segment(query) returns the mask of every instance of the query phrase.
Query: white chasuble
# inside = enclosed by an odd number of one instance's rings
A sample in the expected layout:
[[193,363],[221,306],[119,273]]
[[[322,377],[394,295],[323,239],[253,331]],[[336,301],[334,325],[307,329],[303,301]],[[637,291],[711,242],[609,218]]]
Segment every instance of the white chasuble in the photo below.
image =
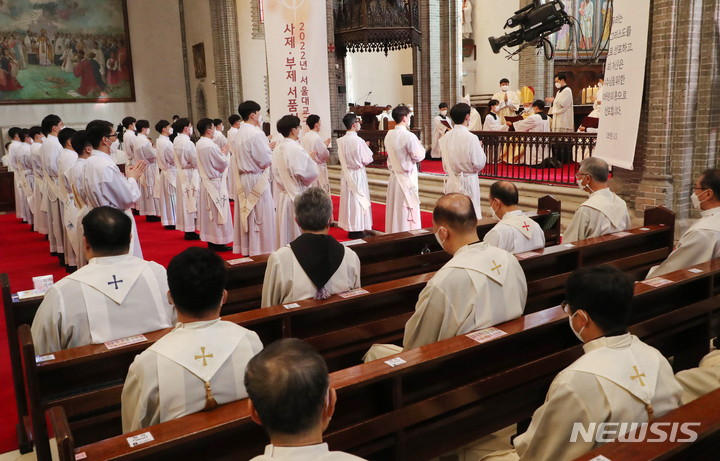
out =
[[[318,166],[319,174],[317,180],[313,182],[311,186],[316,187],[320,187],[330,194],[330,188],[328,172],[326,163],[330,156],[330,153],[325,143],[316,131],[311,130],[304,134],[301,143],[302,147],[309,153]],[[312,152],[316,152],[315,157],[312,156]]]
[[122,420],[124,433],[188,415],[247,397],[243,381],[246,366],[250,359],[264,348],[256,333],[230,322],[218,319],[213,320],[179,324],[174,329],[137,357],[129,369],[122,395]]
[[442,156],[443,167],[447,175],[445,179],[444,188],[444,193],[461,193],[467,195],[472,200],[476,215],[478,219],[482,219],[481,208],[481,199],[478,175],[484,168],[486,164],[486,156],[477,136],[469,131],[467,127],[457,124],[452,130],[441,138],[438,144],[438,148]]
[[168,289],[165,269],[158,264],[127,255],[92,258],[87,265],[56,283],[46,294],[33,322],[32,331],[38,355],[89,344],[96,344],[171,327],[175,320],[175,314],[168,302],[166,294]]
[[500,222],[491,229],[484,237],[484,241],[490,245],[504,250],[510,253],[515,254],[545,248],[545,235],[539,224],[532,219],[528,217],[520,210],[514,210],[506,213]]
[[329,451],[329,447],[327,443],[314,445],[294,447],[277,447],[269,444],[265,448],[264,454],[253,458],[251,461],[269,461],[273,460],[286,461],[365,461],[361,458],[347,453],[336,451]]
[[337,140],[339,161],[341,168],[340,201],[338,221],[341,228],[349,232],[360,232],[372,229],[372,211],[367,173],[365,167],[373,161],[373,153],[362,138],[355,131],[347,131],[345,135]]
[[233,224],[226,178],[228,171],[229,159],[211,138],[203,137],[197,142],[197,159],[198,171],[201,179],[200,196],[198,207],[198,218],[197,222],[200,233],[201,240],[215,244],[222,245],[232,242],[233,238]]
[[607,188],[604,188],[591,194],[589,199],[580,205],[563,235],[563,243],[570,243],[581,240],[627,230],[631,227],[631,223],[626,202]]
[[386,206],[386,233],[402,232],[421,228],[417,163],[423,160],[425,156],[425,150],[415,134],[402,125],[397,125],[394,129],[388,132],[384,141],[388,156],[387,161],[388,167],[391,171],[388,183]]
[[680,371],[676,374],[676,378],[683,388],[682,403],[683,405],[717,389],[720,388],[720,350],[714,350],[708,354],[701,360],[698,368]]

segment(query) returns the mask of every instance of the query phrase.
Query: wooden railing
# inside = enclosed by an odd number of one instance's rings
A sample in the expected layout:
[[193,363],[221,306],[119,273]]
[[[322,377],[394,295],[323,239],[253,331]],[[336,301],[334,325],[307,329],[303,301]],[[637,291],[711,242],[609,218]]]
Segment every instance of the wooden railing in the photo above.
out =
[[[384,139],[388,132],[387,130],[362,130],[358,132],[359,137],[368,142],[369,142],[369,147],[373,153],[373,162],[367,166],[369,167],[380,168],[387,168],[387,153],[384,144]],[[337,130],[335,132],[338,138],[345,135],[345,131]],[[409,130],[419,137],[420,135],[420,130],[416,129]]]

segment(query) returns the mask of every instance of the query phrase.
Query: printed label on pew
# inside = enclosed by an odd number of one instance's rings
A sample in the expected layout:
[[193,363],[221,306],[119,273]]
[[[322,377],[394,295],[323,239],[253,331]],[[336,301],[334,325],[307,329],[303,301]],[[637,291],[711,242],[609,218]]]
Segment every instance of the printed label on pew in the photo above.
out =
[[226,262],[231,265],[236,265],[251,262],[253,262],[253,259],[249,257],[246,257],[237,259],[229,260]]
[[540,256],[540,253],[533,251],[528,251],[530,252],[518,253],[520,254],[515,254],[516,258],[522,260],[522,259],[526,259],[538,256]]
[[401,358],[397,357],[395,358],[384,362],[388,365],[392,367],[398,366],[406,363],[406,361]]
[[75,459],[76,461],[88,458],[85,452],[82,452],[80,453],[75,454]]
[[640,229],[640,230],[645,231],[649,231],[650,229],[651,228],[643,227],[641,228]]
[[35,289],[31,290],[21,291],[17,293],[17,298],[20,300],[30,299],[44,296],[48,289],[47,287],[42,289]]
[[565,244],[564,247],[568,248],[572,248],[576,245],[572,244]]
[[130,345],[147,341],[147,338],[143,335],[138,335],[130,337],[111,341],[104,343],[108,350],[110,350]]
[[618,233],[610,234],[617,237],[623,237],[633,235],[632,233],[628,232],[616,232]]
[[611,461],[610,459],[602,455],[599,455],[588,461]]
[[36,364],[45,362],[53,360],[55,360],[55,358],[54,354],[50,354],[48,355],[40,356],[36,356]]
[[691,269],[688,269],[689,272],[697,274],[703,272],[703,270],[695,268]]
[[467,337],[479,343],[484,343],[491,340],[502,336],[507,335],[507,333],[494,327],[487,328],[466,334]]
[[653,287],[660,287],[674,283],[673,282],[673,281],[660,277],[654,277],[654,278],[646,280],[642,282],[640,282]]
[[154,440],[154,438],[149,431],[145,433],[141,434],[127,438],[128,444],[129,442],[130,447],[135,447],[141,444],[143,444]]
[[341,242],[341,244],[347,247],[347,246],[351,246],[368,243],[365,240],[361,239],[354,239],[356,240],[351,240],[343,242]]
[[297,303],[293,303],[289,304],[286,304],[282,306],[287,309],[291,309],[300,307],[301,306]]
[[342,293],[337,294],[342,298],[349,298],[369,293],[366,289],[358,288]]
[[410,234],[417,235],[421,234],[430,233],[430,231],[426,229],[419,229],[417,230],[412,230],[408,231]]

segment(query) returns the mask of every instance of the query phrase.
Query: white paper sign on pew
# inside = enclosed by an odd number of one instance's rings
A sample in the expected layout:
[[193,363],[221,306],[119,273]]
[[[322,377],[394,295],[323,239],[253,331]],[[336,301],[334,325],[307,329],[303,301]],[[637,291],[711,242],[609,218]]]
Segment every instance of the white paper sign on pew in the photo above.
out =
[[150,442],[154,440],[154,438],[150,432],[146,432],[141,434],[134,436],[126,438],[128,442],[130,447],[135,447],[142,444]]

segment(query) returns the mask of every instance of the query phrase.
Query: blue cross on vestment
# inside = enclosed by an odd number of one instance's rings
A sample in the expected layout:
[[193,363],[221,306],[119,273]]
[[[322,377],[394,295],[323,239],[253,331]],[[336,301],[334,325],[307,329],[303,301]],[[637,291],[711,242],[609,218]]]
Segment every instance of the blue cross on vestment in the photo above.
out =
[[224,195],[223,197],[217,199],[216,202],[219,206],[224,206],[224,204],[227,199]]
[[118,283],[123,283],[123,280],[117,280],[115,275],[113,275],[113,281],[108,282],[108,286],[109,285],[115,284],[115,288],[117,291],[118,287]]

